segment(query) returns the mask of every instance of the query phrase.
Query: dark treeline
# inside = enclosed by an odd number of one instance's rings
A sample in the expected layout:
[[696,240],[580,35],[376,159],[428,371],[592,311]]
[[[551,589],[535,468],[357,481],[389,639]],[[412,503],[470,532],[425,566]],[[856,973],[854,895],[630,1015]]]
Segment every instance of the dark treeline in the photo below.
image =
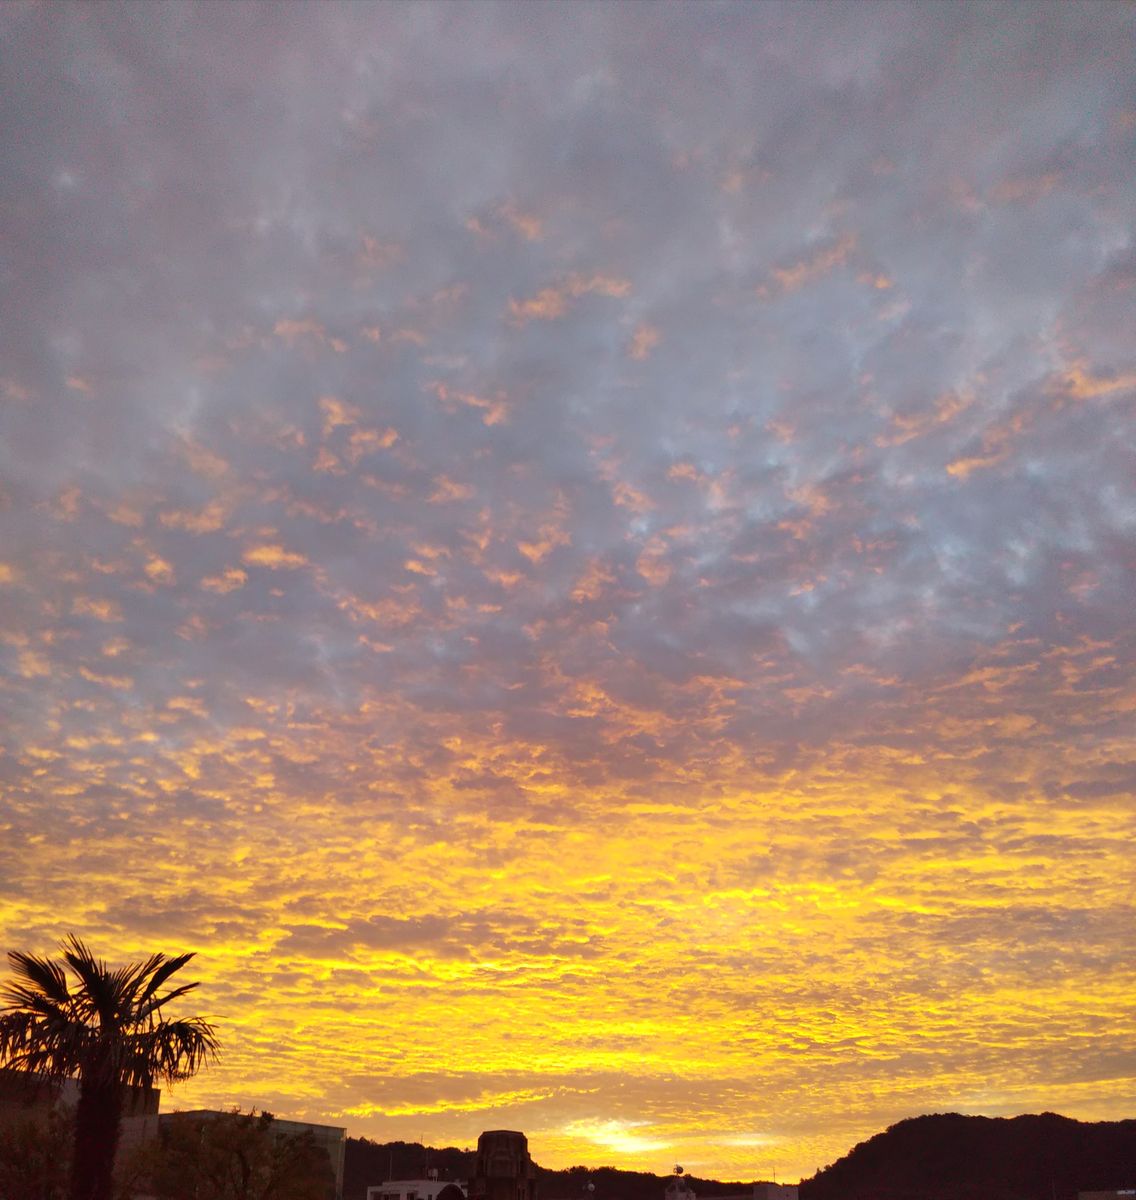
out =
[[[424,1178],[427,1170],[437,1170],[441,1179],[468,1180],[473,1170],[475,1153],[472,1149],[430,1148],[417,1143],[396,1142],[376,1143],[364,1138],[349,1138],[346,1147],[344,1181],[344,1200],[365,1200],[366,1188],[390,1179]],[[538,1166],[536,1166],[539,1200],[585,1200],[585,1191],[590,1182],[595,1189],[586,1193],[595,1200],[662,1200],[667,1179],[651,1173],[619,1170],[611,1167],[587,1168],[580,1166],[556,1172]],[[689,1182],[700,1197],[714,1197],[748,1190],[749,1184],[702,1180],[692,1176]]]
[[863,1143],[800,1186],[801,1200],[1075,1200],[1079,1191],[1136,1188],[1136,1120],[1088,1123],[1046,1113],[1008,1118],[992,1118],[954,1114],[924,1116],[903,1121]]
[[[1008,1118],[973,1117],[954,1114],[926,1116],[905,1120],[855,1147],[850,1153],[801,1184],[801,1200],[1075,1200],[1079,1191],[1136,1188],[1136,1120],[1089,1123],[1049,1113]],[[433,1149],[412,1142],[374,1143],[365,1139],[347,1138],[343,1200],[364,1200],[366,1187],[391,1178],[421,1178],[434,1168],[442,1179],[469,1180],[475,1155],[472,1149]],[[540,1200],[662,1200],[667,1177],[606,1167],[554,1171],[536,1167]],[[748,1191],[750,1184],[688,1178],[697,1196],[709,1198]]]

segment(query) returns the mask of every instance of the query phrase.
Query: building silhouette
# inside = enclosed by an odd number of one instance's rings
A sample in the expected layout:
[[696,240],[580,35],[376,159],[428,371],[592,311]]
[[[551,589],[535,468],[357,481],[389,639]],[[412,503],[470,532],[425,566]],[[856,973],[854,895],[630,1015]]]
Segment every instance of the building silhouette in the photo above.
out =
[[536,1171],[529,1153],[526,1135],[517,1131],[496,1130],[483,1132],[478,1140],[474,1171],[469,1190],[469,1200],[536,1200]]

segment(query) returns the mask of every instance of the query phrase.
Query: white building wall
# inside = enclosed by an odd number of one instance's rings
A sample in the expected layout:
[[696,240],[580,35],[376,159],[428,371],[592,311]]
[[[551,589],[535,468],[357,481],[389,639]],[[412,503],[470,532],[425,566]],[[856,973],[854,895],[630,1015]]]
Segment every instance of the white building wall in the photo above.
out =
[[798,1185],[779,1184],[766,1182],[753,1184],[753,1200],[798,1200]]
[[457,1185],[464,1192],[468,1191],[465,1184],[459,1181],[451,1181],[435,1179],[415,1179],[413,1180],[391,1180],[378,1185],[369,1186],[366,1191],[366,1200],[434,1200],[444,1188]]

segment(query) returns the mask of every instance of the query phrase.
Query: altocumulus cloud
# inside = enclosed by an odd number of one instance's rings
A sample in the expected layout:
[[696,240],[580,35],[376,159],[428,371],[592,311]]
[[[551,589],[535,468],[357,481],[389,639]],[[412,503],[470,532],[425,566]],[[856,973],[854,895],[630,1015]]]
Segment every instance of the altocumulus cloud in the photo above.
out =
[[2,13],[0,225],[5,239],[0,382],[0,924],[6,945],[42,950],[73,928],[115,955],[192,947],[229,1051],[222,1065],[177,1094],[188,1104],[252,1103],[368,1133],[466,1143],[489,1124],[525,1127],[542,1162],[605,1161],[733,1176],[807,1172],[893,1119],[932,1108],[1132,1116],[1132,724],[1136,219],[1132,8],[1068,5],[821,5],[7,6]]

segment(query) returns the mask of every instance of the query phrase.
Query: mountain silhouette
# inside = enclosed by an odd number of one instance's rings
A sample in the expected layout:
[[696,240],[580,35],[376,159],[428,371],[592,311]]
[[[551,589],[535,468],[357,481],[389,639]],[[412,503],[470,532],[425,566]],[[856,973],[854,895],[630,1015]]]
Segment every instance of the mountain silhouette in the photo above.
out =
[[842,1158],[801,1183],[800,1200],[1075,1200],[1079,1191],[1136,1188],[1136,1120],[1087,1123],[1048,1113],[1007,1118],[938,1114],[904,1120],[860,1144]]

